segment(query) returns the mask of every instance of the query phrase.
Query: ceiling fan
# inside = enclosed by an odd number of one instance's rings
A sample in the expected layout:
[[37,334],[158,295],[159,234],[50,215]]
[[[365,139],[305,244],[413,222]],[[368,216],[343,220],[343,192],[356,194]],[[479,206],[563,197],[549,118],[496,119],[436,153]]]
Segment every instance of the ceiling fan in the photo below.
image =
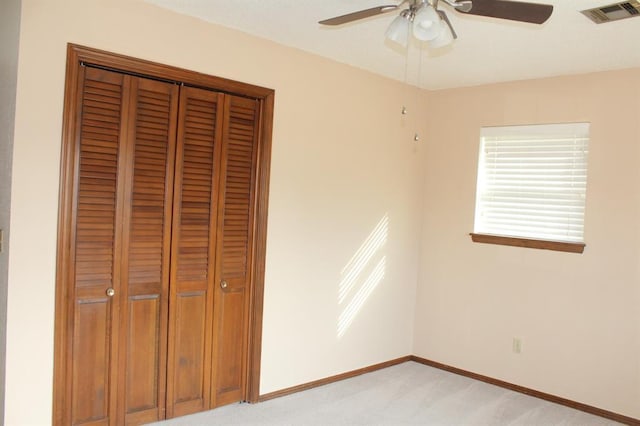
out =
[[[412,27],[412,35],[420,41],[428,41],[432,47],[440,47],[450,44],[457,36],[444,10],[438,10],[439,0],[403,0],[397,5],[384,5],[358,11],[320,21],[319,24],[333,26],[340,25],[397,10],[407,3],[407,6],[393,21],[386,31],[386,37],[395,42],[404,46],[408,45],[409,28]],[[544,4],[505,0],[441,0],[456,11],[464,14],[490,17],[536,24],[542,24],[549,18],[553,10],[553,6]]]

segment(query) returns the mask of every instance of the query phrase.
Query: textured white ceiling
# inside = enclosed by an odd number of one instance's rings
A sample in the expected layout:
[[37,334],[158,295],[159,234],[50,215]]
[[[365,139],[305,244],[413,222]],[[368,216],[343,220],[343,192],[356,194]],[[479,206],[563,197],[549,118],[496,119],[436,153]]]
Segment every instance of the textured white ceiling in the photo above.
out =
[[326,27],[319,25],[317,21],[339,15],[384,4],[399,4],[392,0],[144,0],[152,4],[294,47],[428,89],[449,88],[499,82],[640,66],[640,18],[630,19],[596,25],[581,14],[580,10],[611,4],[612,0],[530,0],[536,2],[554,5],[554,13],[543,26],[476,16],[458,14],[441,1],[440,8],[446,11],[459,37],[452,46],[432,51],[416,42],[406,50],[398,49],[384,39],[385,29],[398,12],[394,12],[338,27]]

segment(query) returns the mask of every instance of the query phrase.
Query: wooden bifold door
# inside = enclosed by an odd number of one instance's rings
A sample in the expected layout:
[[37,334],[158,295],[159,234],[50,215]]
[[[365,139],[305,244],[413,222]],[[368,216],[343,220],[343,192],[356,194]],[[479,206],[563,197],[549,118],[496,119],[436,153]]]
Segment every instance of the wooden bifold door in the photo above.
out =
[[259,166],[266,156],[260,153],[264,139],[264,100],[110,69],[78,61],[78,49],[72,46],[74,77],[68,81],[66,129],[64,139],[58,264],[54,406],[54,424],[95,425],[138,424],[182,415],[257,397],[256,370],[260,323],[261,291],[256,291],[256,252],[262,253],[255,235],[264,231],[255,215],[261,191],[266,189]]

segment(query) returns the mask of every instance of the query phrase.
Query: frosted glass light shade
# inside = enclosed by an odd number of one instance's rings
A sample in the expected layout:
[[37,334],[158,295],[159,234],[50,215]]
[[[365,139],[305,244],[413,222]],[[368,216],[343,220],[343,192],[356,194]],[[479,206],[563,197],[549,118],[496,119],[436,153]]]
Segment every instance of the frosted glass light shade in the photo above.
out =
[[394,42],[399,44],[404,47],[406,47],[408,43],[409,33],[409,26],[410,22],[408,18],[403,13],[394,19],[391,23],[387,29],[385,33],[386,38]]
[[443,22],[441,25],[441,31],[439,35],[429,43],[429,46],[433,48],[438,48],[446,46],[451,44],[454,39],[453,34],[449,25]]
[[425,4],[416,14],[413,23],[413,34],[418,40],[425,41],[430,41],[435,39],[440,35],[442,24],[440,17],[431,5]]

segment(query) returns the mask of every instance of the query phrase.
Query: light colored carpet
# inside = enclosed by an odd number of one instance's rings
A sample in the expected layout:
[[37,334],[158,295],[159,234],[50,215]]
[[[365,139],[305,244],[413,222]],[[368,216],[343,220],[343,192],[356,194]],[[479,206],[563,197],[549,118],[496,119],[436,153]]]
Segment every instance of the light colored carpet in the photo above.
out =
[[533,425],[540,426],[563,425],[587,426],[620,424],[612,421],[488,384],[413,362],[407,362],[402,364],[302,392],[256,404],[234,404],[209,411],[156,423],[163,426],[234,425],[464,425]]

